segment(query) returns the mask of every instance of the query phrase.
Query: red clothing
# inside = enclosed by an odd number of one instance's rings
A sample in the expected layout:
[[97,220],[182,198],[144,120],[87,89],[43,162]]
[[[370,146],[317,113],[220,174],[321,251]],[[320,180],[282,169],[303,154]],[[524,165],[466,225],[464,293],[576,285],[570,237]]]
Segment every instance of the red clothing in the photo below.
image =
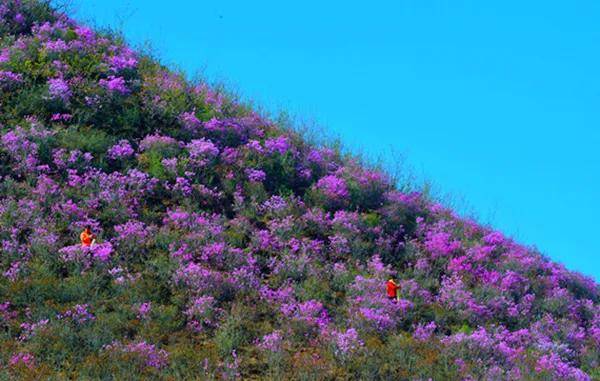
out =
[[390,280],[388,280],[386,284],[386,288],[388,297],[393,298],[397,297],[396,296],[397,291],[399,288],[399,287],[394,281]]
[[91,246],[92,241],[94,237],[94,235],[90,233],[88,233],[84,230],[80,235],[80,239],[82,244],[82,246]]

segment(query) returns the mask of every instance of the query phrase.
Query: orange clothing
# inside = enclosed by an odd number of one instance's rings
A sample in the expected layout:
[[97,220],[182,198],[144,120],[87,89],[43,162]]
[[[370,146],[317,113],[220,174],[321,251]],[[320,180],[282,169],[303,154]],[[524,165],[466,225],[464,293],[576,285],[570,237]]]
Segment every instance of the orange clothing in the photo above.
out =
[[394,281],[390,280],[388,280],[386,284],[386,289],[388,297],[393,298],[397,297],[396,296],[397,291],[399,288],[399,287]]
[[91,246],[91,245],[93,238],[93,234],[89,233],[88,234],[85,230],[80,234],[80,238],[82,246]]

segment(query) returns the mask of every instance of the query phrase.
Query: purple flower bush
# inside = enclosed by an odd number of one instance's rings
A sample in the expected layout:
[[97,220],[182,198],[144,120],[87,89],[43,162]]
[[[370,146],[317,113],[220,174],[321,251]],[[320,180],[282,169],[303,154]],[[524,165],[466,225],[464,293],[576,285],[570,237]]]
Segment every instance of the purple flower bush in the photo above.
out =
[[159,369],[168,365],[168,353],[164,350],[159,350],[153,344],[149,344],[143,341],[126,344],[117,341],[103,347],[103,350],[111,356],[119,357],[119,355],[123,355],[134,360],[138,365],[142,369],[149,367]]
[[49,89],[48,89],[50,96],[54,99],[58,99],[64,102],[68,102],[72,95],[72,93],[68,84],[64,79],[60,78],[52,78],[48,80],[48,85]]
[[317,182],[316,187],[325,194],[324,195],[333,199],[343,199],[349,197],[348,190],[346,184],[344,180],[333,175],[329,175],[322,178]]
[[257,346],[261,349],[267,351],[275,353],[283,351],[283,337],[280,331],[274,331],[273,333],[267,334],[259,341]]
[[246,171],[247,177],[249,181],[254,182],[262,182],[266,180],[266,175],[264,171],[256,169],[251,168],[247,168]]
[[26,353],[20,352],[15,354],[10,358],[9,362],[9,366],[12,368],[22,367],[31,368],[35,367],[35,357],[30,353]]
[[112,75],[105,79],[100,79],[98,83],[102,87],[103,87],[111,93],[120,94],[127,94],[129,91],[128,86],[127,88],[125,78]]
[[146,303],[141,303],[137,308],[137,318],[141,320],[145,320],[150,318],[150,315],[152,308],[151,302],[144,302]]
[[132,156],[135,152],[127,140],[120,140],[118,143],[109,148],[107,152],[107,158],[114,160],[119,160],[127,158]]
[[216,325],[219,311],[215,307],[215,299],[210,296],[202,296],[192,300],[191,304],[185,312],[185,314],[188,319],[188,324],[191,329],[195,331],[201,331]]
[[[40,0],[8,0],[0,4],[0,323],[0,379],[244,379],[587,380],[600,379],[600,292],[597,282],[552,262],[536,250],[453,212],[408,184],[397,184],[388,176],[335,149],[310,145],[300,134],[262,116],[224,91],[201,81],[193,83],[170,71],[147,54],[129,49],[118,36],[84,27]],[[88,224],[97,238],[92,247],[81,246],[79,235]],[[398,298],[387,299],[385,284],[392,277],[399,286]]]
[[334,331],[332,334],[332,340],[335,348],[334,352],[337,357],[344,359],[355,354],[365,345],[360,339],[357,330],[353,328],[349,328],[346,332],[340,332]]
[[57,319],[62,320],[67,320],[73,322],[77,324],[83,324],[87,322],[92,321],[95,319],[94,315],[88,311],[89,305],[77,305],[72,308],[67,310],[63,313],[57,315]]
[[0,70],[0,86],[4,91],[9,90],[13,88],[22,83],[23,78],[21,74],[12,72],[13,71],[8,71]]

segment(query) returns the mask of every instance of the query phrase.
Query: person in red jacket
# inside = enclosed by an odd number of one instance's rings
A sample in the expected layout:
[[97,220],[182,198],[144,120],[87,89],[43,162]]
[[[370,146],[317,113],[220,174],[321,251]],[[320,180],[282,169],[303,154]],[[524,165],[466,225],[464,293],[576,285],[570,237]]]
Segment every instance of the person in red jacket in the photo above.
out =
[[95,242],[95,240],[96,236],[91,232],[91,228],[88,224],[80,235],[80,237],[81,243],[83,247],[92,247]]
[[400,287],[398,286],[392,278],[390,278],[386,283],[386,287],[387,295],[388,299],[392,300],[396,299],[397,295],[397,293]]

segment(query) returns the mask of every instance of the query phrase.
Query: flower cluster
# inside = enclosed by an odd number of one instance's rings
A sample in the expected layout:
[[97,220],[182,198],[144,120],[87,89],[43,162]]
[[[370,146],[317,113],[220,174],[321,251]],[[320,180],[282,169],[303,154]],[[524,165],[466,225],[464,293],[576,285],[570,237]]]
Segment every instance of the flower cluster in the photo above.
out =
[[140,304],[137,308],[137,318],[143,320],[148,319],[152,308],[151,302],[145,302]]
[[344,357],[352,354],[357,352],[364,344],[359,338],[358,333],[355,328],[350,328],[344,332],[338,332],[336,331],[332,333],[333,339],[335,346],[335,354],[340,357]]
[[60,320],[68,320],[78,324],[82,324],[91,321],[95,320],[95,316],[90,312],[88,310],[89,306],[84,304],[85,305],[77,305],[72,308],[65,311],[65,312],[56,316]]
[[112,93],[121,94],[128,94],[129,90],[123,77],[113,76],[112,75],[107,78],[99,80],[99,85],[103,87],[107,90]]
[[248,178],[251,182],[262,182],[266,180],[266,175],[264,171],[256,169],[255,169],[250,168],[246,169],[246,174]]
[[210,296],[203,296],[193,299],[189,307],[185,312],[185,314],[189,320],[189,326],[196,331],[200,331],[205,328],[213,326],[216,322],[218,311],[215,307],[215,299]]
[[50,96],[54,99],[58,99],[64,102],[68,102],[72,95],[72,93],[68,84],[63,78],[53,78],[48,80],[48,85],[49,89],[48,89]]
[[130,145],[129,141],[123,139],[116,144],[109,148],[107,152],[107,157],[114,160],[118,160],[130,157],[134,154],[134,150]]
[[316,188],[324,193],[328,197],[335,199],[343,199],[347,198],[349,194],[346,183],[343,179],[333,175],[329,175],[322,178],[316,183]]
[[108,262],[113,251],[112,243],[108,242],[104,242],[91,247],[87,247],[79,245],[73,245],[65,247],[59,250],[61,259],[66,262],[79,262],[88,266],[89,266],[92,261]]
[[15,354],[10,358],[9,362],[9,366],[12,367],[24,366],[31,369],[35,366],[35,357],[30,353],[25,352],[20,352]]
[[431,322],[425,325],[421,324],[417,325],[414,331],[413,336],[416,340],[421,341],[425,341],[429,340],[432,336],[437,326],[435,322]]
[[281,331],[275,331],[269,334],[264,335],[257,345],[260,349],[271,352],[280,352],[283,348],[283,337]]
[[157,349],[155,345],[142,341],[125,344],[117,341],[103,347],[103,350],[109,353],[121,353],[134,355],[142,367],[150,367],[158,369],[162,368],[168,365],[168,361],[169,355],[165,350]]

